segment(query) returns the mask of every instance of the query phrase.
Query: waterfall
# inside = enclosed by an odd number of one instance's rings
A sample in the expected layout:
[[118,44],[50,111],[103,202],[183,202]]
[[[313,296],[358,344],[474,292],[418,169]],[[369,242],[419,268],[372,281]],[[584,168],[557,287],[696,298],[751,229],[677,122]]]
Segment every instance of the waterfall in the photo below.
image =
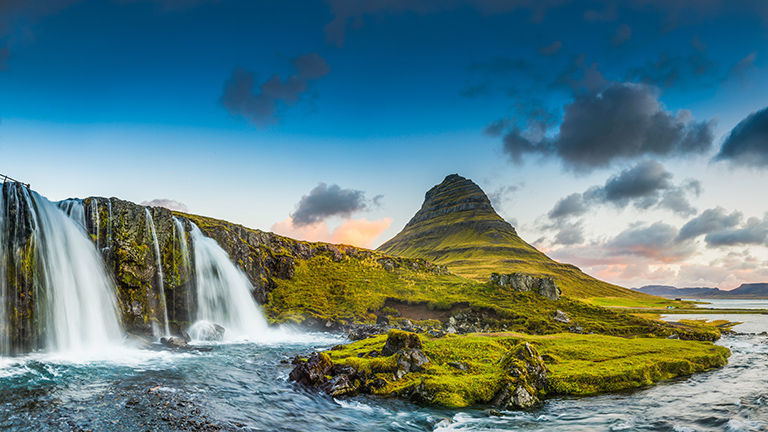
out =
[[[115,289],[105,271],[102,259],[84,230],[79,213],[82,206],[71,200],[55,205],[38,194],[17,183],[5,183],[0,201],[0,272],[0,295],[2,299],[0,322],[0,353],[7,354],[15,350],[41,347],[58,352],[82,352],[96,350],[121,339],[116,300],[114,296]],[[64,206],[72,219],[58,207]]]
[[219,324],[225,328],[224,338],[228,339],[247,338],[253,340],[263,338],[268,329],[268,325],[251,294],[252,286],[244,273],[231,262],[228,255],[215,240],[205,237],[197,226],[192,224],[191,236],[193,240],[194,262],[196,273],[197,299],[197,321],[190,329],[189,333],[195,339],[206,339],[204,332],[214,324]]
[[[159,306],[162,310],[162,315],[163,335],[170,335],[168,323],[167,305],[164,288],[162,265],[160,250],[154,223],[152,216],[148,208],[145,208],[145,214],[147,227],[147,231],[151,233],[153,241],[154,251],[156,259],[157,271],[158,290],[160,298],[159,301]],[[159,336],[159,329],[153,327],[154,336]]]
[[85,210],[82,200],[74,198],[63,200],[56,203],[58,208],[59,208],[71,218],[77,222],[83,229],[86,229],[86,225]]
[[[180,280],[182,276],[189,277],[192,273],[189,250],[187,242],[186,233],[183,222],[174,216],[172,217],[174,224],[174,235],[179,245],[179,254],[181,257],[181,268],[179,271]],[[190,308],[193,303],[190,294],[190,289],[185,289],[186,296],[185,303],[188,309]]]
[[10,323],[7,318],[7,314],[6,310],[10,302],[7,290],[5,260],[6,241],[5,236],[6,227],[5,220],[5,201],[4,197],[5,183],[0,183],[0,356],[7,356],[11,352],[9,328]]

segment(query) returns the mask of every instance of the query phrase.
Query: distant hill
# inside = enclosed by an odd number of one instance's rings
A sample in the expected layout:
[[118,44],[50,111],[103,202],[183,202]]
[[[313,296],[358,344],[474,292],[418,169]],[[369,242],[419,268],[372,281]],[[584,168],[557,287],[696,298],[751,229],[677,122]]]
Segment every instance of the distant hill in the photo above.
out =
[[454,174],[446,177],[444,181],[429,190],[421,207],[400,233],[380,246],[377,250],[390,255],[411,258],[421,258],[447,267],[452,273],[480,281],[487,281],[492,272],[503,273],[519,272],[534,275],[554,278],[565,295],[578,298],[620,298],[640,302],[656,302],[660,300],[641,293],[598,280],[584,273],[573,265],[556,262],[520,238],[513,227],[495,212],[488,198],[481,188],[469,179]]
[[734,299],[741,298],[768,298],[768,283],[754,283],[750,284],[744,284],[733,290],[721,290],[718,288],[697,287],[693,288],[677,288],[673,286],[655,285],[650,285],[639,288],[635,288],[634,290],[648,294],[674,299],[675,298],[730,298]]

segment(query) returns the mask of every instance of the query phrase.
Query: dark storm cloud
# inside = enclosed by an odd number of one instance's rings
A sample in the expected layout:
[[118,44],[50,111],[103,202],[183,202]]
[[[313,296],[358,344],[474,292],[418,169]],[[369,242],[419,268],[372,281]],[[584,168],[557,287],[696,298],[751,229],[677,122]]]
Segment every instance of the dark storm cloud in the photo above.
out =
[[708,246],[714,247],[725,246],[748,245],[757,245],[764,244],[768,236],[768,218],[761,219],[754,217],[747,219],[746,224],[740,228],[730,229],[710,233],[705,236],[705,240]]
[[503,139],[503,149],[514,162],[521,162],[525,154],[535,154],[558,157],[567,169],[578,172],[589,172],[597,168],[606,167],[617,161],[634,159],[646,156],[678,156],[704,153],[711,148],[714,137],[714,120],[703,122],[692,121],[689,111],[671,112],[664,110],[658,99],[658,93],[654,88],[643,85],[623,83],[613,83],[600,93],[593,95],[588,94],[580,95],[564,107],[564,116],[558,133],[555,137],[533,140],[526,136],[526,132],[516,125],[507,132]]
[[696,209],[690,204],[689,195],[698,196],[702,190],[699,180],[689,179],[676,186],[671,181],[673,174],[665,170],[662,164],[652,160],[640,161],[633,167],[624,170],[606,180],[604,186],[595,186],[588,188],[583,194],[575,193],[559,200],[547,215],[552,220],[584,215],[591,206],[610,204],[618,208],[624,208],[631,204],[640,209],[649,209],[653,207],[668,210],[683,216],[689,216],[696,213]]
[[693,239],[701,235],[717,232],[721,232],[737,226],[741,221],[743,213],[735,211],[729,214],[721,207],[717,207],[712,209],[708,209],[704,211],[698,216],[690,220],[680,229],[679,236],[679,240]]
[[768,107],[752,113],[740,122],[733,128],[725,139],[718,153],[713,160],[718,161],[726,161],[735,166],[762,168],[768,167]]
[[168,199],[154,199],[150,201],[144,201],[139,204],[143,206],[158,207],[163,207],[169,209],[183,212],[187,212],[188,210],[187,206],[183,203],[174,200]]
[[316,80],[324,76],[330,72],[330,68],[324,59],[316,53],[309,53],[296,58],[291,62],[297,72],[284,80],[275,75],[260,85],[258,92],[253,91],[256,87],[256,79],[254,74],[241,68],[237,68],[226,82],[220,102],[233,116],[241,116],[253,124],[259,126],[265,126],[276,123],[279,117],[279,110],[285,106],[294,106],[308,90],[309,81]]
[[611,38],[611,42],[614,47],[618,47],[631,39],[632,35],[632,30],[630,26],[623,22],[617,29],[615,33]]
[[544,56],[550,56],[554,55],[558,53],[562,47],[561,41],[557,40],[548,45],[540,47],[538,50],[538,53]]
[[344,189],[335,184],[328,185],[321,182],[299,201],[296,211],[291,215],[294,226],[304,226],[323,221],[330,217],[349,217],[352,213],[368,209],[372,206],[379,206],[382,196],[378,195],[370,202],[366,199],[364,191],[352,189]]
[[632,199],[651,197],[658,195],[659,191],[673,187],[670,181],[673,175],[665,170],[663,165],[658,162],[651,160],[639,162],[636,166],[629,169],[624,170],[620,173],[608,179],[605,184],[595,195],[601,197],[604,201],[613,203],[623,207]]

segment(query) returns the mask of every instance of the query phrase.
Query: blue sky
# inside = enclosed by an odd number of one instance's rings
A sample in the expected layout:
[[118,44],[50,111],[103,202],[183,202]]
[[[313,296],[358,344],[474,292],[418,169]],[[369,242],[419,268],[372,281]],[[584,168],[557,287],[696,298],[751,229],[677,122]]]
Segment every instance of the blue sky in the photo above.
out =
[[768,8],[763,1],[602,1],[398,0],[286,2],[145,0],[83,1],[1,1],[0,7],[0,172],[27,182],[54,201],[72,196],[113,196],[134,201],[174,200],[193,212],[313,240],[340,241],[374,247],[397,233],[421,205],[424,192],[452,172],[473,179],[492,197],[495,207],[526,239],[554,257],[580,266],[587,272],[622,285],[663,284],[734,287],[744,282],[768,281],[768,221],[765,189],[768,160],[767,66]]

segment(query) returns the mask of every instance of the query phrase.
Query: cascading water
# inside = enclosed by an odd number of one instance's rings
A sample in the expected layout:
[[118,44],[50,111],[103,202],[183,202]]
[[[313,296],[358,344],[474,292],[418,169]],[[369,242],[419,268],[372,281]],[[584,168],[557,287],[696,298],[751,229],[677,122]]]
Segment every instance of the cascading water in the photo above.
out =
[[0,230],[3,234],[0,267],[3,307],[0,342],[0,352],[6,354],[21,348],[41,348],[61,352],[84,352],[96,350],[112,342],[120,341],[121,333],[112,283],[106,273],[100,256],[81,226],[47,199],[17,183],[4,183],[3,188],[3,199],[0,203]]
[[[160,303],[158,307],[162,310],[162,322],[164,335],[170,335],[168,323],[167,305],[164,287],[162,265],[160,250],[154,223],[152,216],[148,208],[145,208],[145,215],[147,227],[147,231],[151,233],[152,237],[157,268],[157,276],[158,290],[160,298]],[[159,336],[159,328],[153,328],[154,336]]]
[[71,218],[77,222],[84,230],[86,227],[85,208],[81,199],[71,198],[56,203],[57,207],[59,208]]
[[197,226],[192,224],[191,234],[193,239],[194,263],[196,274],[197,298],[197,322],[189,329],[190,336],[194,339],[208,339],[206,334],[213,324],[219,324],[225,328],[225,339],[247,338],[253,340],[262,339],[268,330],[268,325],[251,294],[252,286],[244,273],[231,262],[228,255],[215,240],[205,237]]
[[[186,277],[192,273],[189,250],[187,242],[186,233],[183,222],[174,216],[173,218],[174,226],[174,235],[179,246],[179,254],[181,257],[181,270],[178,272]],[[185,290],[186,296],[185,303],[188,308],[193,304],[190,294],[190,289]]]

